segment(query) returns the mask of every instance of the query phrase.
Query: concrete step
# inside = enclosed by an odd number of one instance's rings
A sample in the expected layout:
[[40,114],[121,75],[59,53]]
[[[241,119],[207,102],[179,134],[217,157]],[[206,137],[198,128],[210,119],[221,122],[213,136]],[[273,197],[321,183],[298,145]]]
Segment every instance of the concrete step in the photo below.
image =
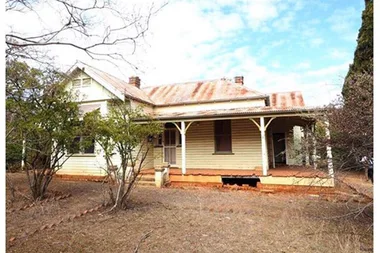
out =
[[136,185],[141,186],[155,186],[155,182],[153,181],[140,181],[136,183],[138,184]]
[[154,183],[155,179],[155,176],[153,175],[143,175],[140,177],[140,181],[153,181]]

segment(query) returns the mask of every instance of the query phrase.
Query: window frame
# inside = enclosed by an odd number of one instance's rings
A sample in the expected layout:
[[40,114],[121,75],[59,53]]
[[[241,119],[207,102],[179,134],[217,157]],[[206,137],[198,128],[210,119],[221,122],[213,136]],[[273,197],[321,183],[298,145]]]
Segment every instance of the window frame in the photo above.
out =
[[[93,78],[89,77],[78,77],[80,78],[76,78],[72,80],[72,87],[75,88],[87,88],[92,86],[93,82]],[[88,80],[88,79],[90,80],[89,84],[84,85],[84,80]],[[78,84],[74,85],[75,80],[77,83],[79,80],[79,86]]]
[[[232,151],[232,124],[231,120],[217,120],[215,121],[214,122],[214,155],[219,155],[219,154],[223,155],[227,155],[234,154]],[[227,138],[228,138],[229,144],[229,150],[220,150],[220,147],[218,147],[217,140],[218,137]],[[225,122],[228,122],[229,126],[229,133],[217,133],[217,128],[218,128],[217,124],[221,124],[225,124]],[[223,125],[222,126],[218,126],[221,127],[223,130]]]
[[[82,144],[84,138],[89,137],[87,136],[76,136],[73,140],[73,142],[77,139],[79,138],[78,143],[79,141],[79,148],[78,152],[73,152],[71,151],[73,150],[68,150],[68,154],[69,154],[72,156],[96,156],[96,144],[95,139],[92,139],[93,145],[92,145],[88,147],[87,146],[87,150],[91,148],[92,149],[93,149],[92,153],[90,153],[86,152],[86,148],[85,150],[81,145],[81,142]],[[71,147],[69,148],[71,149]],[[76,149],[75,151],[77,151]]]

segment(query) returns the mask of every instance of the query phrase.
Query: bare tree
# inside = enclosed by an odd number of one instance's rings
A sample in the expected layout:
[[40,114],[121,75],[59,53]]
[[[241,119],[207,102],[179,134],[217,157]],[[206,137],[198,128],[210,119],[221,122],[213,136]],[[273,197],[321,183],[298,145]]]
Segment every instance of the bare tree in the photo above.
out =
[[[165,4],[157,7],[153,3],[144,9],[138,8],[135,6],[128,10],[119,4],[114,3],[108,0],[101,1],[95,0],[87,1],[55,0],[51,1],[43,0],[6,0],[6,14],[23,13],[23,19],[35,15],[41,24],[41,28],[34,34],[19,30],[10,24],[5,36],[6,40],[6,55],[7,59],[15,59],[19,58],[28,59],[43,63],[53,59],[47,50],[57,46],[62,47],[70,47],[86,53],[92,59],[112,61],[117,60],[121,60],[126,62],[135,67],[137,67],[125,57],[127,53],[134,54],[139,41],[143,38],[149,28],[149,24],[152,16],[160,10]],[[53,24],[49,24],[48,27],[43,27],[43,16],[39,13],[42,7],[47,8],[50,12],[59,16],[59,20],[54,18]],[[25,24],[29,20],[23,20]]]

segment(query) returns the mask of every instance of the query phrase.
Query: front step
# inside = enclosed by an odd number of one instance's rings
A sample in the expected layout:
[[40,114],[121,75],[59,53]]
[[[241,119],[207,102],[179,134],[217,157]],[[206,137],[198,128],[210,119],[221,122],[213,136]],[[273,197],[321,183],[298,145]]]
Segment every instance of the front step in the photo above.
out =
[[155,186],[155,182],[153,181],[141,181],[141,180],[137,182],[137,186]]
[[155,179],[155,175],[153,174],[143,174],[143,176],[142,174],[140,178],[139,176],[139,181],[150,181],[148,182],[153,181],[154,183]]
[[137,183],[137,185],[142,186],[155,186],[155,175],[153,174],[142,174]]

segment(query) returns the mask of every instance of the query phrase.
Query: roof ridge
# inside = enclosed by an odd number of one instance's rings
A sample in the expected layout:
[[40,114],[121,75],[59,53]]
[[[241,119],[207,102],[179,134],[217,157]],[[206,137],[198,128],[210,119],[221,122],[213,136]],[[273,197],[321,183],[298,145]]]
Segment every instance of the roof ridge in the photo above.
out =
[[118,77],[116,77],[116,76],[102,70],[98,68],[83,62],[82,61],[78,61],[78,62],[87,66],[101,72],[106,74],[123,82],[129,84],[128,82]]
[[[155,104],[154,103],[148,95],[143,90],[132,85],[128,82],[109,73],[97,68],[90,65],[81,61],[76,61],[78,62],[74,65],[80,68],[82,67],[84,68],[88,67],[88,71],[92,72],[101,79],[112,86],[117,90],[123,94],[137,100],[141,100],[148,103],[153,104]],[[105,79],[109,79],[108,81]]]
[[266,93],[260,92],[256,90],[250,88],[246,86],[240,84],[236,84],[233,80],[233,78],[229,78],[223,77],[221,78],[207,79],[201,80],[189,81],[177,83],[165,84],[156,85],[148,86],[141,87],[141,90],[153,88],[158,87],[171,86],[180,85],[184,85],[194,83],[204,82],[221,81],[228,81],[237,86],[248,90],[248,91],[258,93],[257,95],[262,96],[267,96],[270,94]]
[[274,94],[287,93],[298,92],[302,93],[302,91],[300,90],[294,90],[290,91],[286,91],[274,92],[268,94]]

